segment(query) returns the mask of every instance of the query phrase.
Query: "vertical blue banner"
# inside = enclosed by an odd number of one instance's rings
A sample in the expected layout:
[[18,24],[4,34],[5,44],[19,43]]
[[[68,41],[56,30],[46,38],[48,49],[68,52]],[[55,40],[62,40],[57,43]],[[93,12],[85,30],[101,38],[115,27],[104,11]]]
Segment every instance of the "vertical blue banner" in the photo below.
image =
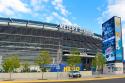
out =
[[114,18],[113,18],[109,19],[109,20],[102,24],[102,43],[103,41],[102,46],[102,50],[103,54],[105,57],[107,61],[115,61],[115,31]]
[[113,16],[115,17],[113,17],[104,23],[102,25],[102,37],[103,41],[102,46],[102,51],[107,61],[118,61],[122,62],[123,60],[123,54],[122,39],[122,35],[121,22],[121,18],[119,17]]
[[115,17],[114,19],[115,23],[115,35],[116,49],[116,60],[118,61],[122,61],[123,57],[123,53],[122,44],[122,36],[121,23],[121,19],[119,17]]

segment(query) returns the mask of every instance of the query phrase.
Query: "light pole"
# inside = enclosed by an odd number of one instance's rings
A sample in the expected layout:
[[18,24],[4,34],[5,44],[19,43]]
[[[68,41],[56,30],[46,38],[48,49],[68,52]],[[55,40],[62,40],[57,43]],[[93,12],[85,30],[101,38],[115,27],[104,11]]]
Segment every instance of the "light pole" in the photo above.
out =
[[57,73],[57,80],[59,77],[59,72],[60,66],[59,65],[61,62],[62,58],[61,53],[60,40],[59,41],[59,47],[57,51],[57,67],[56,65]]

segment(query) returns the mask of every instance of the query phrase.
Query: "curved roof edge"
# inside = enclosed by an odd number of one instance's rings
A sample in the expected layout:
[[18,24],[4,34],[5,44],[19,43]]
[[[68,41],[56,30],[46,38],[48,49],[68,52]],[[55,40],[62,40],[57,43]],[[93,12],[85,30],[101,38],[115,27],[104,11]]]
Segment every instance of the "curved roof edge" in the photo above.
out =
[[[8,18],[0,17],[0,22],[13,23],[22,24],[26,26],[29,25],[43,26],[51,26],[53,28],[62,29],[60,26],[60,24],[49,23],[45,22],[37,21],[30,20],[20,19],[12,18]],[[81,33],[85,35],[92,36],[92,37],[101,39],[101,35],[94,33],[91,32],[84,29],[83,30],[79,28],[81,27],[77,27],[73,29],[73,26],[70,26],[66,25],[66,26],[62,28],[65,30],[68,30],[72,32],[74,31],[74,33],[76,31],[77,33],[76,28],[80,29],[79,30],[78,33]],[[67,29],[65,29],[65,28],[66,28]],[[69,30],[70,29],[72,30]],[[74,29],[75,29],[76,30],[74,30]]]

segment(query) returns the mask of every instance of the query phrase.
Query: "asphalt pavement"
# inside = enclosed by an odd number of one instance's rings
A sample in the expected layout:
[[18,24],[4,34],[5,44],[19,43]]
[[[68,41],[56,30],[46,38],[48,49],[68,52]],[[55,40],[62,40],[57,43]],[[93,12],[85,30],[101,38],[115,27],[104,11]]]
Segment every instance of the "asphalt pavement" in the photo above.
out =
[[[114,79],[102,80],[98,80],[86,81],[75,81],[63,82],[43,82],[46,83],[125,83],[125,78],[120,78],[118,79]],[[30,83],[44,83],[42,82],[27,82]]]
[[[125,78],[119,78],[117,79],[113,79],[101,80],[97,80],[83,81],[68,81],[62,82],[64,81],[60,82],[25,82],[28,83],[125,83]],[[6,83],[26,83],[24,82],[14,82],[10,81],[12,82],[5,82]],[[3,82],[3,83],[4,83],[4,82]]]

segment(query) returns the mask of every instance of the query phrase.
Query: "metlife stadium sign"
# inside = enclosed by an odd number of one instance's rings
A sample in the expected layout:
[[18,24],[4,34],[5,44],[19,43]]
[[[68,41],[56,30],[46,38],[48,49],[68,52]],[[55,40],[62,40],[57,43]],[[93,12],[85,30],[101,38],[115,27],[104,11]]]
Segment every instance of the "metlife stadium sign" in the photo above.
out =
[[80,27],[76,26],[65,25],[63,24],[59,24],[60,29],[59,27],[59,29],[68,30],[69,31],[73,31],[80,32]]
[[122,41],[122,37],[121,33],[122,35],[121,26],[121,21],[120,17],[113,17],[107,21],[106,22],[102,24],[102,36],[103,42],[102,47],[102,51],[107,61],[122,61],[123,59],[123,54]]

